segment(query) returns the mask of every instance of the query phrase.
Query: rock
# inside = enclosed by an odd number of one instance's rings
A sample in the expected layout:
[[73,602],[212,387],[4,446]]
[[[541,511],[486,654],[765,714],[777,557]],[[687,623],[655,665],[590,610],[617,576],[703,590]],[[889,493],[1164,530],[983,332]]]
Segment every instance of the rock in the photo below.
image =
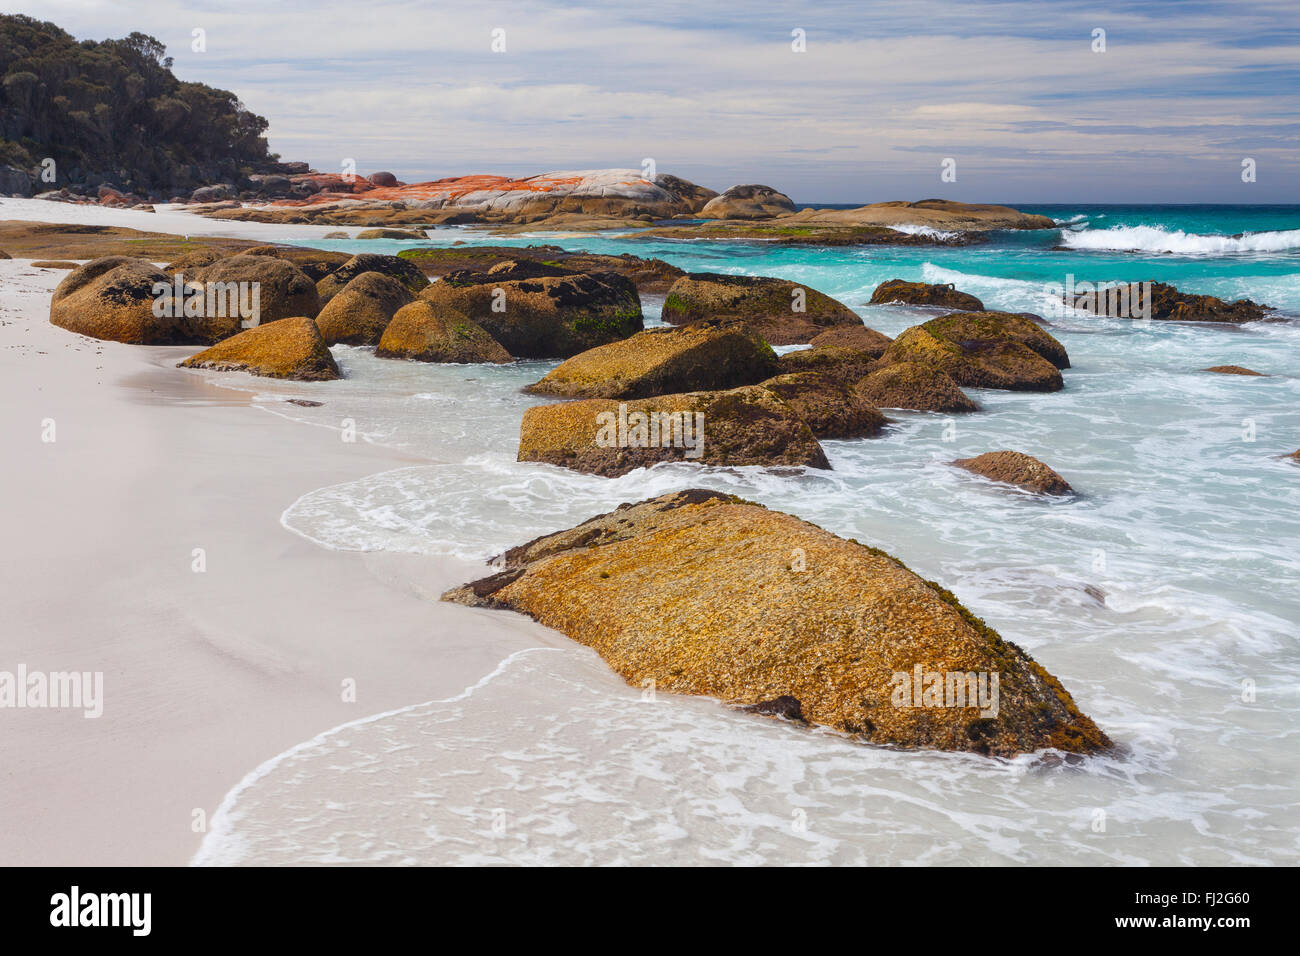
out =
[[1292,459],[1300,462],[1300,450],[1297,451],[1288,456]]
[[933,367],[910,362],[899,362],[873,372],[858,382],[856,388],[864,399],[879,408],[891,408],[952,413],[973,412],[979,409],[978,404],[968,397],[947,374]]
[[219,202],[225,200],[230,200],[236,198],[236,192],[233,187],[227,184],[218,184],[198,188],[193,191],[190,198],[192,202],[199,203]]
[[681,392],[727,389],[759,382],[777,372],[777,359],[772,349],[755,334],[738,325],[722,323],[701,323],[683,328],[645,330],[627,338],[590,349],[568,359],[525,390],[532,393],[574,398],[638,398]]
[[54,260],[36,260],[31,263],[32,267],[37,268],[64,270],[74,270],[79,268],[79,263],[70,261]]
[[710,200],[699,212],[700,219],[763,219],[795,212],[796,206],[789,197],[771,187],[763,185],[736,185]]
[[591,399],[528,408],[523,415],[518,461],[544,462],[591,474],[613,477],[663,461],[683,461],[714,465],[804,466],[827,469],[831,466],[812,432],[792,407],[768,390],[755,385],[730,390],[686,393],[623,401]]
[[888,421],[880,411],[865,398],[861,391],[832,375],[815,372],[779,375],[759,383],[788,403],[809,426],[817,439],[850,439],[876,436],[883,430]]
[[1261,377],[1269,377],[1261,373],[1241,366],[1233,365],[1225,365],[1206,368],[1200,371],[1224,374]]
[[[837,537],[798,518],[713,491],[687,489],[629,505],[510,550],[498,559],[504,571],[445,593],[442,599],[472,606],[515,609],[599,652],[615,672],[636,687],[650,681],[660,692],[705,695],[738,706],[752,706],[793,697],[804,720],[869,742],[897,747],[966,751],[1006,757],[1048,748],[1085,755],[1108,749],[1112,743],[1078,707],[1059,681],[1018,647],[993,631],[940,585],[925,581],[883,551]],[[983,709],[962,694],[972,683],[984,691]]]
[[183,280],[187,280],[193,277],[193,273],[225,257],[225,253],[216,249],[203,247],[183,254],[163,267],[165,272],[170,276],[174,276],[178,273],[182,275]]
[[1032,492],[1049,495],[1066,495],[1074,493],[1072,487],[1055,471],[1037,459],[1016,451],[1005,450],[983,454],[973,458],[954,460],[951,464],[991,480],[1014,485]]
[[[288,261],[265,255],[236,255],[220,259],[194,273],[194,280],[209,289],[218,289],[222,283],[228,289],[238,288],[241,297],[256,288],[259,310],[255,322],[263,324],[289,317],[302,316],[314,317],[321,308],[314,283],[302,270]],[[242,327],[240,315],[228,315],[224,318],[218,315],[208,317],[208,342],[215,342],[239,332]]]
[[406,288],[394,279],[379,273],[370,272],[360,274],[350,282],[322,308],[316,318],[318,329],[326,344],[376,345],[397,311],[412,302],[414,298]]
[[[862,326],[862,319],[844,304],[806,286],[786,280],[765,277],[696,273],[680,278],[669,290],[662,311],[662,319],[669,324],[682,325],[708,318],[729,318],[742,321],[772,345],[804,344],[833,326]],[[804,311],[795,311],[800,304]]]
[[360,240],[384,239],[405,240],[425,240],[429,237],[424,233],[411,230],[388,228],[374,228],[360,231],[354,238]]
[[25,170],[9,165],[0,165],[0,194],[11,196],[31,197],[33,189],[33,177]]
[[1143,289],[1144,283],[1138,282],[1117,286],[1111,289],[1075,296],[1069,304],[1078,309],[1112,317],[1145,318],[1148,309],[1152,320],[1171,321],[1199,321],[1229,323],[1241,323],[1261,320],[1274,308],[1245,299],[1229,303],[1215,297],[1182,292],[1168,284],[1151,281],[1149,294]]
[[226,339],[180,363],[178,367],[199,368],[221,371],[244,371],[264,377],[310,381],[326,381],[340,378],[339,370],[312,318],[300,316],[280,320],[252,328]]
[[454,272],[425,289],[420,296],[440,309],[465,315],[486,329],[510,354],[522,358],[566,358],[597,346],[628,337],[644,328],[640,302],[635,286],[627,277],[612,273],[570,273],[517,280],[502,278],[510,269],[497,273]]
[[400,358],[439,363],[509,363],[515,359],[477,323],[463,315],[437,307],[421,298],[398,310],[384,331],[375,354],[382,358]]
[[357,276],[365,272],[378,272],[395,279],[415,295],[429,285],[429,281],[415,265],[398,257],[363,253],[352,257],[317,282],[317,290],[322,306]]
[[1068,358],[1059,342],[1030,320],[1008,313],[980,312],[976,313],[952,313],[906,330],[897,337],[880,359],[880,367],[901,362],[914,362],[945,371],[958,386],[1031,391],[1057,391],[1064,387],[1058,367],[1068,367]]
[[13,258],[6,252],[0,249],[0,260],[8,260]]
[[349,239],[350,237],[348,233],[344,231],[334,231],[324,234],[323,239]]
[[349,260],[349,254],[314,249],[306,247],[275,245],[261,245],[240,250],[239,254],[267,256],[289,262],[301,269],[314,283],[333,273]]
[[785,353],[778,359],[782,373],[798,373],[815,371],[833,375],[846,383],[852,383],[869,373],[892,340],[878,332],[860,325],[836,327],[813,338],[810,348]]
[[197,340],[194,331],[184,317],[162,318],[154,316],[155,286],[160,283],[171,289],[172,279],[146,260],[120,256],[111,256],[93,260],[73,271],[58,284],[51,299],[50,320],[53,325],[94,338],[133,344],[194,344]]
[[798,723],[808,723],[802,713],[802,706],[799,700],[789,695],[784,695],[773,699],[739,707],[744,712],[767,716],[776,717]]
[[956,290],[952,284],[929,284],[921,282],[909,282],[899,279],[893,279],[882,283],[876,287],[870,300],[871,305],[898,303],[912,305],[938,306],[964,312],[985,312],[983,303],[975,296]]
[[371,183],[379,187],[395,187],[399,185],[399,182],[393,173],[386,171],[379,171],[371,174],[368,178]]
[[684,270],[656,258],[645,259],[626,253],[617,256],[568,251],[554,245],[536,245],[517,247],[454,244],[450,247],[406,249],[398,253],[399,257],[416,263],[427,276],[438,277],[457,271],[485,272],[500,262],[529,260],[563,268],[573,272],[617,272],[630,278],[642,294],[664,294],[677,279],[685,275]]

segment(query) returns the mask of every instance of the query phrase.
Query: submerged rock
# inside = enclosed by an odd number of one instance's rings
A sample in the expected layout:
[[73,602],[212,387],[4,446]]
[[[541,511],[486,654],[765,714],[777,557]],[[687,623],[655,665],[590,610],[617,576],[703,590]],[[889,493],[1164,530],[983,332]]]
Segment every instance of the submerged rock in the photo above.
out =
[[817,439],[851,439],[877,436],[889,422],[860,390],[832,375],[813,371],[776,376],[760,383],[789,404],[808,425]]
[[774,345],[806,344],[814,337],[832,327],[862,325],[862,319],[844,304],[804,285],[786,280],[767,277],[696,273],[680,278],[669,290],[662,311],[663,321],[675,325],[684,325],[705,319],[732,319],[740,321]]
[[243,371],[263,377],[309,381],[326,381],[340,378],[339,369],[319,333],[314,320],[308,317],[293,317],[262,325],[237,334],[180,363],[178,367],[199,368],[220,371]]
[[811,430],[792,407],[770,391],[757,385],[722,391],[693,392],[622,401],[591,399],[532,407],[523,414],[518,460],[550,463],[586,473],[613,477],[660,462],[677,461],[714,465],[803,466],[828,469],[830,465]]
[[1241,366],[1233,365],[1225,365],[1206,368],[1200,371],[1224,374],[1261,377],[1269,377],[1261,373]]
[[975,296],[956,290],[952,284],[929,284],[921,282],[909,282],[899,279],[892,279],[879,284],[874,291],[870,301],[871,305],[902,303],[900,304],[937,306],[967,312],[985,312],[983,302]]
[[946,373],[931,366],[908,362],[900,362],[879,369],[859,381],[856,386],[863,398],[878,407],[953,413],[975,412],[980,406],[967,396]]
[[466,316],[444,309],[437,308],[423,299],[418,299],[397,311],[381,337],[375,355],[382,358],[400,358],[437,363],[490,363],[503,364],[515,360],[487,331]]
[[411,293],[397,280],[379,273],[367,272],[359,275],[351,281],[321,309],[317,317],[317,326],[327,345],[344,344],[363,346],[377,344],[397,311],[413,301]]
[[525,390],[533,393],[569,397],[597,398],[637,398],[680,392],[727,389],[756,383],[772,375],[777,369],[777,356],[761,338],[739,325],[707,322],[681,328],[644,330],[626,339],[593,348],[573,356]]
[[667,692],[711,696],[731,704],[795,716],[871,742],[899,747],[967,751],[1008,757],[1049,747],[1085,755],[1111,747],[1109,739],[1078,707],[1059,681],[1016,645],[999,636],[939,585],[925,581],[884,552],[842,539],[800,519],[712,491],[687,490],[632,504],[505,552],[502,572],[448,592],[442,598],[471,606],[514,609],[596,650],[625,681]]
[[973,458],[954,460],[951,464],[991,480],[1013,485],[1035,493],[1051,495],[1066,495],[1074,493],[1072,487],[1055,471],[1034,457],[1015,451],[1006,450],[986,453]]
[[881,367],[899,362],[912,362],[945,371],[959,386],[1030,391],[1058,391],[1064,386],[1059,369],[1070,366],[1063,346],[1034,322],[1019,315],[996,312],[951,313],[906,330],[895,339],[879,361]]
[[465,315],[486,329],[510,354],[522,358],[567,358],[594,347],[625,338],[643,329],[640,300],[634,284],[627,277],[613,273],[573,273],[563,269],[553,269],[556,274],[510,279],[511,274],[535,273],[546,266],[534,263],[503,263],[498,272],[476,273],[454,272],[425,289],[420,296],[437,308]]

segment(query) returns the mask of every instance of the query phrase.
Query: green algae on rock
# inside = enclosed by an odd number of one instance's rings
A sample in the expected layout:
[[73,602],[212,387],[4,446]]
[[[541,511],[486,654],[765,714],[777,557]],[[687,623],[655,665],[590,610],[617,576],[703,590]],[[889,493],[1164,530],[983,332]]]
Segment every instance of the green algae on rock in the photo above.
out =
[[1005,757],[1051,748],[1084,755],[1109,749],[1111,741],[1078,707],[1059,681],[1016,645],[1002,638],[939,585],[923,580],[885,552],[848,541],[790,515],[713,491],[687,490],[641,501],[509,550],[496,560],[504,570],[443,594],[443,599],[477,607],[515,609],[595,650],[629,683],[751,707],[792,698],[778,710],[872,743],[904,748],[962,751]]
[[799,283],[770,277],[696,273],[687,275],[675,282],[669,291],[662,310],[662,321],[675,325],[684,325],[706,319],[732,319],[740,321],[774,345],[803,344],[830,328],[840,326],[862,326],[862,319],[847,306],[824,294]]
[[950,313],[906,330],[898,336],[881,357],[879,368],[900,362],[911,362],[939,369],[949,375],[959,386],[1028,391],[1057,391],[1064,387],[1059,369],[1069,367],[1069,361],[1063,346],[1034,322],[1022,315],[998,312]]

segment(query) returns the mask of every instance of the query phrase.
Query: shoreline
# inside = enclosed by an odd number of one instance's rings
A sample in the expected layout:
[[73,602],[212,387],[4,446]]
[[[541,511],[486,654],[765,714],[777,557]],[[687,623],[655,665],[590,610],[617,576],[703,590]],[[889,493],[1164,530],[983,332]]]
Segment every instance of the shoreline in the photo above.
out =
[[[7,393],[0,416],[13,456],[2,482],[7,501],[26,503],[11,515],[8,534],[26,547],[1,559],[15,599],[0,651],[7,666],[104,673],[104,714],[88,721],[79,710],[14,710],[3,713],[10,813],[0,841],[0,856],[15,865],[184,865],[200,847],[195,810],[210,818],[226,794],[259,764],[322,732],[359,718],[462,692],[519,649],[563,641],[520,616],[480,615],[436,600],[440,592],[482,571],[474,563],[401,554],[345,552],[318,546],[280,525],[280,514],[305,492],[411,463],[412,456],[263,413],[242,393],[170,366],[187,348],[137,348],[75,336],[48,324],[49,294],[65,272],[35,272],[24,259],[0,262],[5,289],[0,298],[0,366]],[[42,421],[54,419],[55,442],[41,442]],[[356,703],[341,700],[344,680],[355,681]],[[204,548],[205,571],[195,572],[193,548]]]

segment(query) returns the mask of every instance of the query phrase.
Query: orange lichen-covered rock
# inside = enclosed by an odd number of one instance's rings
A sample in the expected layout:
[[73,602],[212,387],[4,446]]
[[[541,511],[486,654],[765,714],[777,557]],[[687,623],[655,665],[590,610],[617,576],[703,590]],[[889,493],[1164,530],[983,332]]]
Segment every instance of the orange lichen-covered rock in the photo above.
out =
[[1079,708],[1060,682],[1018,646],[1001,637],[937,583],[925,581],[885,552],[837,537],[800,519],[714,491],[685,490],[641,501],[512,549],[496,560],[502,571],[446,593],[443,599],[478,607],[514,609],[597,651],[627,682],[673,693],[704,695],[760,711],[791,714],[862,740],[897,747],[965,751],[1008,757],[1047,748],[1088,755],[1111,747],[1111,741]]

